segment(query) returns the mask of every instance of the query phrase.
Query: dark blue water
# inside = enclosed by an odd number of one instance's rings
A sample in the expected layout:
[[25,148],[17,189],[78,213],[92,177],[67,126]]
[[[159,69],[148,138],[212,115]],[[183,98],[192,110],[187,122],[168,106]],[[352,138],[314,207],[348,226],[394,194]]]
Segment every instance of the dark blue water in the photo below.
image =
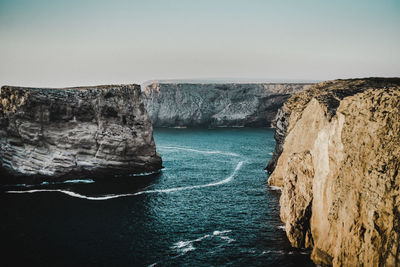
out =
[[273,132],[268,129],[235,129],[194,130],[184,129],[157,129],[154,134],[158,150],[163,159],[165,168],[161,174],[139,177],[123,177],[99,180],[94,177],[87,183],[48,184],[35,186],[6,186],[3,191],[24,191],[25,193],[2,193],[0,198],[2,219],[0,231],[2,242],[7,247],[3,250],[4,260],[12,260],[14,264],[69,265],[136,266],[312,266],[307,252],[291,248],[285,236],[279,216],[279,192],[267,186],[267,175],[263,170],[274,148]]

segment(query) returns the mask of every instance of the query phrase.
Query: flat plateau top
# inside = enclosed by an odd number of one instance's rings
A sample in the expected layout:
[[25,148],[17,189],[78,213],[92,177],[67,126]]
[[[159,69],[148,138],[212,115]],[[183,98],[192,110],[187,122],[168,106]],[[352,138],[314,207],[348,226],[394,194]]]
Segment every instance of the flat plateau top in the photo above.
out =
[[117,88],[133,88],[141,86],[137,84],[113,84],[111,85],[102,85],[88,86],[68,87],[59,88],[41,87],[32,87],[12,86],[6,85],[1,87],[1,89],[5,89],[6,88],[10,89],[29,90],[95,90],[100,89],[98,90]]

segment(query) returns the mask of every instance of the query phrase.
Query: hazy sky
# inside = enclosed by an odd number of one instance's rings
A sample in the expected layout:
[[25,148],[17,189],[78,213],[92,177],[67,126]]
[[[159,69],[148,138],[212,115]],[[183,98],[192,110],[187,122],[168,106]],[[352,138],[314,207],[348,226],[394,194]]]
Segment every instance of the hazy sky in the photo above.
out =
[[337,0],[333,1],[317,0],[196,0],[145,0],[141,1],[69,0],[0,0],[0,85],[51,86],[66,86],[117,83],[139,83],[149,79],[216,78],[230,77],[234,78],[295,79],[322,80],[339,78],[373,76],[400,76],[400,0]]

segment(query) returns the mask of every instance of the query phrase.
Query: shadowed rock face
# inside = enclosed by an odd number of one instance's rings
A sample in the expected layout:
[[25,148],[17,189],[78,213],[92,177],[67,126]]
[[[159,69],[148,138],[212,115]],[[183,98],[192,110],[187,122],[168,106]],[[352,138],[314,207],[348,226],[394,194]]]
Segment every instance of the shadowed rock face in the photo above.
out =
[[140,85],[110,85],[105,86],[52,89],[26,88],[5,86],[1,87],[0,120],[0,161],[3,169],[16,176],[26,176],[53,179],[85,176],[93,174],[97,176],[146,172],[157,170],[161,168],[161,158],[156,152],[151,123],[142,103]]
[[143,99],[147,110],[149,114],[154,127],[170,127],[179,126],[194,127],[209,126],[213,127],[234,126],[245,126],[264,127],[269,126],[275,116],[277,111],[290,96],[292,94],[310,87],[311,84],[202,84],[177,83],[153,83],[145,87],[143,94]]
[[295,95],[290,98],[279,113],[275,122],[278,134],[277,149],[269,169],[272,173],[268,184],[282,187],[281,204],[281,217],[285,224],[288,237],[293,246],[312,248],[312,258],[315,263],[322,265],[347,266],[400,266],[400,82],[400,78],[370,78],[366,79],[341,80],[319,83],[308,90]]

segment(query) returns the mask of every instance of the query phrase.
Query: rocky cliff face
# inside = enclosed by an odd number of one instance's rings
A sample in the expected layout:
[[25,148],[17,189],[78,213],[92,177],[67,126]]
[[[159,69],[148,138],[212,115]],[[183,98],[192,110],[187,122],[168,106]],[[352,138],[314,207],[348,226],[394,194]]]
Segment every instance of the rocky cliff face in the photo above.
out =
[[268,184],[282,186],[281,204],[281,217],[286,226],[286,233],[293,246],[312,248],[312,258],[316,264],[340,266],[400,266],[400,79],[371,78],[367,79],[339,80],[321,83],[290,98],[277,117],[278,146],[282,147],[274,154],[275,168],[273,162],[269,165],[271,173]]
[[5,86],[1,88],[0,101],[0,162],[3,169],[16,176],[27,176],[54,179],[66,177],[77,177],[94,174],[101,175],[137,173],[157,170],[161,168],[161,158],[156,152],[152,131],[152,126],[141,99],[140,85],[110,85],[105,86],[57,89],[26,88]]
[[208,126],[216,127],[219,126],[261,126],[263,127],[268,126],[275,116],[277,111],[290,96],[290,95],[310,87],[312,84],[196,84],[173,83],[153,83],[145,87],[143,94],[143,100],[154,127],[162,127],[185,126],[189,127]]

